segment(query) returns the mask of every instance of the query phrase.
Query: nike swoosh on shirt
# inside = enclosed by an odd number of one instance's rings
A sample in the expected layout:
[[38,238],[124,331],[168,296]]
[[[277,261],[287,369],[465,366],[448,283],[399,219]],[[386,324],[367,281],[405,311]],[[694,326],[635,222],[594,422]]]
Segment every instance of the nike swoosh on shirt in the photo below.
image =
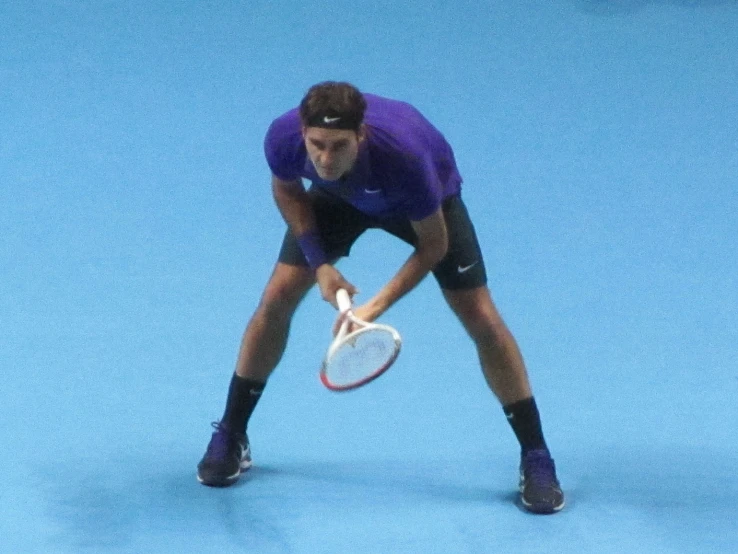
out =
[[464,273],[466,272],[478,264],[478,261],[475,261],[475,262],[469,265],[465,266],[458,266],[457,269],[458,273]]
[[376,194],[380,192],[381,192],[382,189],[381,188],[375,189],[366,189],[365,187],[364,191],[368,194]]

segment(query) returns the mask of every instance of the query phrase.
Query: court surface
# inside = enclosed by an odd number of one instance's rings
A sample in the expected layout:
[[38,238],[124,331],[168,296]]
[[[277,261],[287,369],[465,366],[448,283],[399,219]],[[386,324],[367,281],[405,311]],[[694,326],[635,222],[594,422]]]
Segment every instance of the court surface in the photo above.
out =
[[[729,0],[568,0],[504,2],[287,2],[28,1],[5,1],[0,8],[0,462],[0,551],[16,553],[484,553],[488,552],[667,553],[738,553],[738,401],[738,262],[734,251],[738,208],[738,5]],[[429,278],[384,317],[404,335],[403,353],[391,371],[364,389],[340,395],[324,389],[316,376],[334,314],[313,290],[296,316],[288,349],[249,426],[256,467],[236,487],[216,491],[197,484],[194,471],[222,409],[241,334],[274,263],[284,226],[271,198],[261,141],[271,120],[296,104],[310,85],[325,79],[350,80],[364,90],[409,101],[433,121],[453,145],[464,181],[464,196],[482,242],[494,298],[522,348],[568,503],[556,517],[531,516],[515,505],[519,450],[500,408],[484,384],[474,350]],[[369,298],[409,254],[408,246],[377,233],[368,233],[339,267]]]

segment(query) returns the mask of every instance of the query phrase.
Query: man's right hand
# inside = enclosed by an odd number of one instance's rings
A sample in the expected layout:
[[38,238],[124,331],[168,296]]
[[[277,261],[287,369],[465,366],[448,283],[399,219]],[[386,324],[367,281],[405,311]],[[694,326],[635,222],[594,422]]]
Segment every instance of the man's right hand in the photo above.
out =
[[352,298],[358,291],[356,287],[345,279],[341,273],[331,264],[323,264],[316,269],[315,274],[317,283],[320,289],[322,298],[338,309],[336,301],[336,294],[339,289],[344,288]]

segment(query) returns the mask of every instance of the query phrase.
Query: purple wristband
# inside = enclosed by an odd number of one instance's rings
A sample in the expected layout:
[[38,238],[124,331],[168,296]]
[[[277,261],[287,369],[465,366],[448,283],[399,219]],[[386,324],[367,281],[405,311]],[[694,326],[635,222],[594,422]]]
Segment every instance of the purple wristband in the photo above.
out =
[[322,246],[319,234],[316,230],[311,230],[297,237],[297,241],[311,269],[315,270],[320,266],[328,262],[328,258]]

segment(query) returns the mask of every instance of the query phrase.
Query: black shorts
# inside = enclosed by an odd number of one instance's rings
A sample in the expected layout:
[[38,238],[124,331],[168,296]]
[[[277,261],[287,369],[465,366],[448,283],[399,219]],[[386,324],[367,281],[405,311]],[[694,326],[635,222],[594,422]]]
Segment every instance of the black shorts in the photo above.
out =
[[[317,187],[311,187],[308,193],[312,201],[318,229],[327,255],[332,260],[349,255],[351,247],[359,236],[368,229],[382,229],[413,246],[417,244],[417,237],[408,219],[381,219],[364,214],[340,198]],[[442,206],[448,233],[449,243],[447,255],[433,268],[433,273],[441,288],[450,290],[469,289],[486,284],[487,280],[484,262],[473,225],[461,197],[456,195],[446,199]],[[285,235],[279,255],[279,261],[285,264],[307,266],[307,262],[294,236],[289,230]]]

